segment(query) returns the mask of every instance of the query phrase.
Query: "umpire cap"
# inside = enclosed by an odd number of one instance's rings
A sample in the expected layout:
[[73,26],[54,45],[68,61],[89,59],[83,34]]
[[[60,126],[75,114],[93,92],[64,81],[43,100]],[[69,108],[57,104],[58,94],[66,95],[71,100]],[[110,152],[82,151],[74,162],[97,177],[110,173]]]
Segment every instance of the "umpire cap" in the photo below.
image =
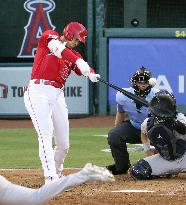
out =
[[172,119],[176,117],[176,98],[170,93],[166,90],[162,90],[158,92],[157,92],[153,98],[152,99],[150,103],[150,104],[149,108],[151,113],[158,118],[166,120]]

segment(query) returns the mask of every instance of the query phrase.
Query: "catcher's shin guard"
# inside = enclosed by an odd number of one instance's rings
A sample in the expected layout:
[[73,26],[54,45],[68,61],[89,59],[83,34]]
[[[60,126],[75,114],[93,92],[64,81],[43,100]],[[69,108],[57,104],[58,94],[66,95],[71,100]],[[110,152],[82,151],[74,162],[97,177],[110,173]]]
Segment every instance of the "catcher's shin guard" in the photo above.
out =
[[142,160],[137,161],[130,169],[130,175],[134,178],[139,180],[143,180],[152,179],[152,171],[151,167],[148,162],[142,159]]

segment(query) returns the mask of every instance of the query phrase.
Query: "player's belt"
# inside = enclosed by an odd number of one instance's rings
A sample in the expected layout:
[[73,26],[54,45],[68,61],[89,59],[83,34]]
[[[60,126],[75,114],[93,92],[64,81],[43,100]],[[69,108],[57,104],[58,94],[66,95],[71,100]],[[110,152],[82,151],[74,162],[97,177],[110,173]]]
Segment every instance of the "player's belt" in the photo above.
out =
[[56,88],[60,88],[60,89],[64,88],[64,85],[58,82],[54,81],[47,80],[41,79],[34,79],[34,83],[37,84],[49,85],[55,87]]

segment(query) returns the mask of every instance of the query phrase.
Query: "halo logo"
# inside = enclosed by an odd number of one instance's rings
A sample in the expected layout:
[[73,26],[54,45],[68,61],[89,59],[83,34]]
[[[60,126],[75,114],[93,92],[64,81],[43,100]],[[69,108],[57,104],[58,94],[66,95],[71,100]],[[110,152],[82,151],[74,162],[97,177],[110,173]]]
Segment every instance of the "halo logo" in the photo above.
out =
[[17,57],[20,58],[32,58],[34,57],[34,53],[36,49],[38,40],[40,37],[43,31],[50,29],[55,29],[55,26],[52,25],[49,14],[51,11],[55,9],[55,2],[52,0],[27,0],[24,4],[24,6],[25,10],[29,12],[30,14],[29,20],[27,25],[24,27],[25,31],[24,39],[23,39],[21,48],[19,53]]

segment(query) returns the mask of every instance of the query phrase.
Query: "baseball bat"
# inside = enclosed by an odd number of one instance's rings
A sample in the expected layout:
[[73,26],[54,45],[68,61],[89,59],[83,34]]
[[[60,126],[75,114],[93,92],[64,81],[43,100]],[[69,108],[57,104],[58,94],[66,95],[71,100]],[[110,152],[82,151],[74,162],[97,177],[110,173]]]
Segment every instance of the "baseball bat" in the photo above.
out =
[[147,101],[144,99],[140,97],[135,95],[135,94],[129,92],[121,88],[119,88],[119,87],[104,80],[100,78],[99,77],[99,81],[116,90],[120,92],[126,96],[131,99],[136,103],[137,103],[146,107],[149,107],[149,105],[148,101]]

